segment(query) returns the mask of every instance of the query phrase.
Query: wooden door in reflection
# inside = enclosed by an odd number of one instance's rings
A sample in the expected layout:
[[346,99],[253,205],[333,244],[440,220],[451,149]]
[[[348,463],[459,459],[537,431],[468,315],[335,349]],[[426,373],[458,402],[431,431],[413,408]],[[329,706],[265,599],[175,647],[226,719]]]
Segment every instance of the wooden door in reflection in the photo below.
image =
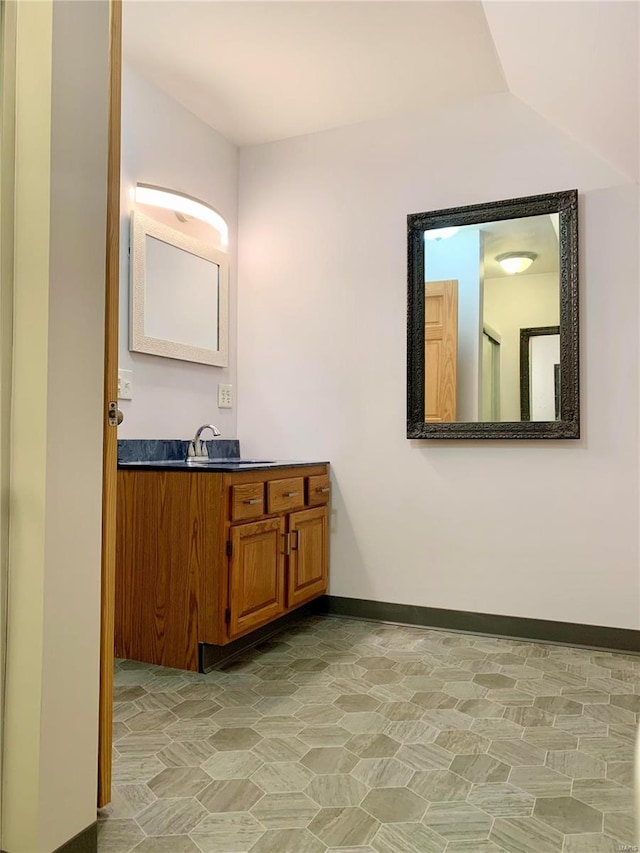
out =
[[425,282],[425,422],[452,422],[456,420],[458,311],[458,280],[453,280]]

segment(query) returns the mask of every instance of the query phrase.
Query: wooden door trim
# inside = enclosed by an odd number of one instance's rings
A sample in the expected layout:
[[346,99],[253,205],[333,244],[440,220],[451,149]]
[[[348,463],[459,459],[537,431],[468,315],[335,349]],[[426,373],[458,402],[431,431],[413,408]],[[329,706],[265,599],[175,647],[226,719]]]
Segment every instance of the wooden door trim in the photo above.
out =
[[[1,343],[0,360],[0,780],[3,779],[2,767],[4,760],[5,737],[3,724],[6,704],[7,626],[8,610],[9,562],[9,474],[11,459],[10,433],[11,427],[11,394],[13,351],[14,223],[15,197],[15,127],[17,12],[16,4],[5,3],[0,10],[0,87],[0,339]],[[3,800],[0,796],[0,827],[6,814]]]
[[117,458],[117,429],[108,424],[108,402],[117,400],[119,271],[121,116],[122,41],[122,13],[121,0],[110,0],[110,36],[109,107],[105,292],[104,428],[103,441],[103,486],[101,587],[100,672],[98,759],[98,808],[111,801],[114,637],[116,518]]

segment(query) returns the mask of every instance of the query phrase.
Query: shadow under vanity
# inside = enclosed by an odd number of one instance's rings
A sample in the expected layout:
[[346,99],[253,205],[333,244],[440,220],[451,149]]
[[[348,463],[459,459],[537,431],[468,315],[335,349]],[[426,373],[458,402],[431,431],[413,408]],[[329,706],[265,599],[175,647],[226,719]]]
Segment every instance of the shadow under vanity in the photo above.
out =
[[239,441],[219,440],[205,442],[210,458],[202,462],[187,461],[189,442],[177,440],[121,440],[118,444],[117,549],[115,617],[115,655],[120,657],[200,672],[263,633],[272,624],[326,593],[328,576],[328,508],[330,489],[328,462],[240,460]]

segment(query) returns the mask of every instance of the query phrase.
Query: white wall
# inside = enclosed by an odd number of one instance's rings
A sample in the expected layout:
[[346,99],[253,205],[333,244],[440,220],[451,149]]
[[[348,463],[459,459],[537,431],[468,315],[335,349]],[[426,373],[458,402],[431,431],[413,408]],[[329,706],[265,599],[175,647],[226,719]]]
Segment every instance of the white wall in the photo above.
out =
[[[242,150],[240,168],[239,438],[251,456],[330,459],[334,478],[331,594],[446,608],[635,628],[640,628],[638,553],[638,192],[617,171],[567,138],[510,95],[496,95],[430,117],[370,123]],[[406,397],[406,214],[415,212],[572,188],[580,190],[582,377],[583,438],[578,441],[534,442],[408,441],[405,437]]]
[[[120,300],[120,368],[133,371],[133,399],[118,402],[125,418],[118,434],[120,438],[191,438],[199,425],[211,422],[218,426],[224,438],[236,438],[236,409],[219,410],[217,406],[217,383],[236,384],[237,150],[235,146],[145,79],[125,62],[123,68],[122,120],[121,277]],[[131,201],[130,190],[137,182],[163,186],[198,198],[215,208],[225,219],[229,227],[230,299],[229,367],[222,368],[148,355],[129,351],[129,259],[128,255]],[[174,228],[180,227],[177,219],[171,223]]]
[[521,420],[520,397],[520,328],[559,325],[560,302],[558,273],[516,275],[489,279],[485,279],[484,300],[484,320],[501,336],[500,357],[500,419],[505,422]]
[[[14,853],[50,853],[96,820],[101,555],[104,320],[107,159],[109,3],[46,2],[17,4],[16,218],[15,223],[14,339],[10,500],[10,553],[2,849]],[[78,69],[82,69],[82,86],[78,86]]]
[[637,181],[640,174],[640,76],[638,72],[638,55],[640,10],[638,2],[607,0],[603,2],[556,2],[483,0],[482,6],[509,91],[529,105],[540,115],[579,140]]
[[457,404],[456,421],[469,422],[479,421],[480,409],[479,402],[483,289],[481,272],[482,250],[482,237],[479,230],[464,229],[448,239],[435,241],[425,241],[425,281],[454,280],[458,281],[458,330],[457,353]]

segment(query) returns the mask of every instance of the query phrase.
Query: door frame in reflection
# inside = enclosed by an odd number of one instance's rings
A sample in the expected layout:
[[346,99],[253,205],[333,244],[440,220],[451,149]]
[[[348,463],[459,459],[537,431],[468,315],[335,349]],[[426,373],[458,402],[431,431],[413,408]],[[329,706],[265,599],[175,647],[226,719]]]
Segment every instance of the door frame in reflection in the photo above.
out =
[[484,402],[485,392],[484,349],[484,340],[485,336],[490,343],[491,349],[490,378],[490,392],[491,417],[486,419],[489,422],[500,422],[501,396],[501,350],[502,336],[486,323],[483,323],[482,336],[483,345],[482,366],[482,380],[481,397],[483,410],[481,420],[485,421]]
[[[560,336],[560,325],[552,326],[521,328],[520,333],[520,393],[521,415],[522,421],[531,421],[531,372],[530,343],[532,338],[543,336]],[[557,377],[560,375],[560,371],[554,368],[554,402],[556,410],[556,420],[560,420],[559,401],[560,396]]]

